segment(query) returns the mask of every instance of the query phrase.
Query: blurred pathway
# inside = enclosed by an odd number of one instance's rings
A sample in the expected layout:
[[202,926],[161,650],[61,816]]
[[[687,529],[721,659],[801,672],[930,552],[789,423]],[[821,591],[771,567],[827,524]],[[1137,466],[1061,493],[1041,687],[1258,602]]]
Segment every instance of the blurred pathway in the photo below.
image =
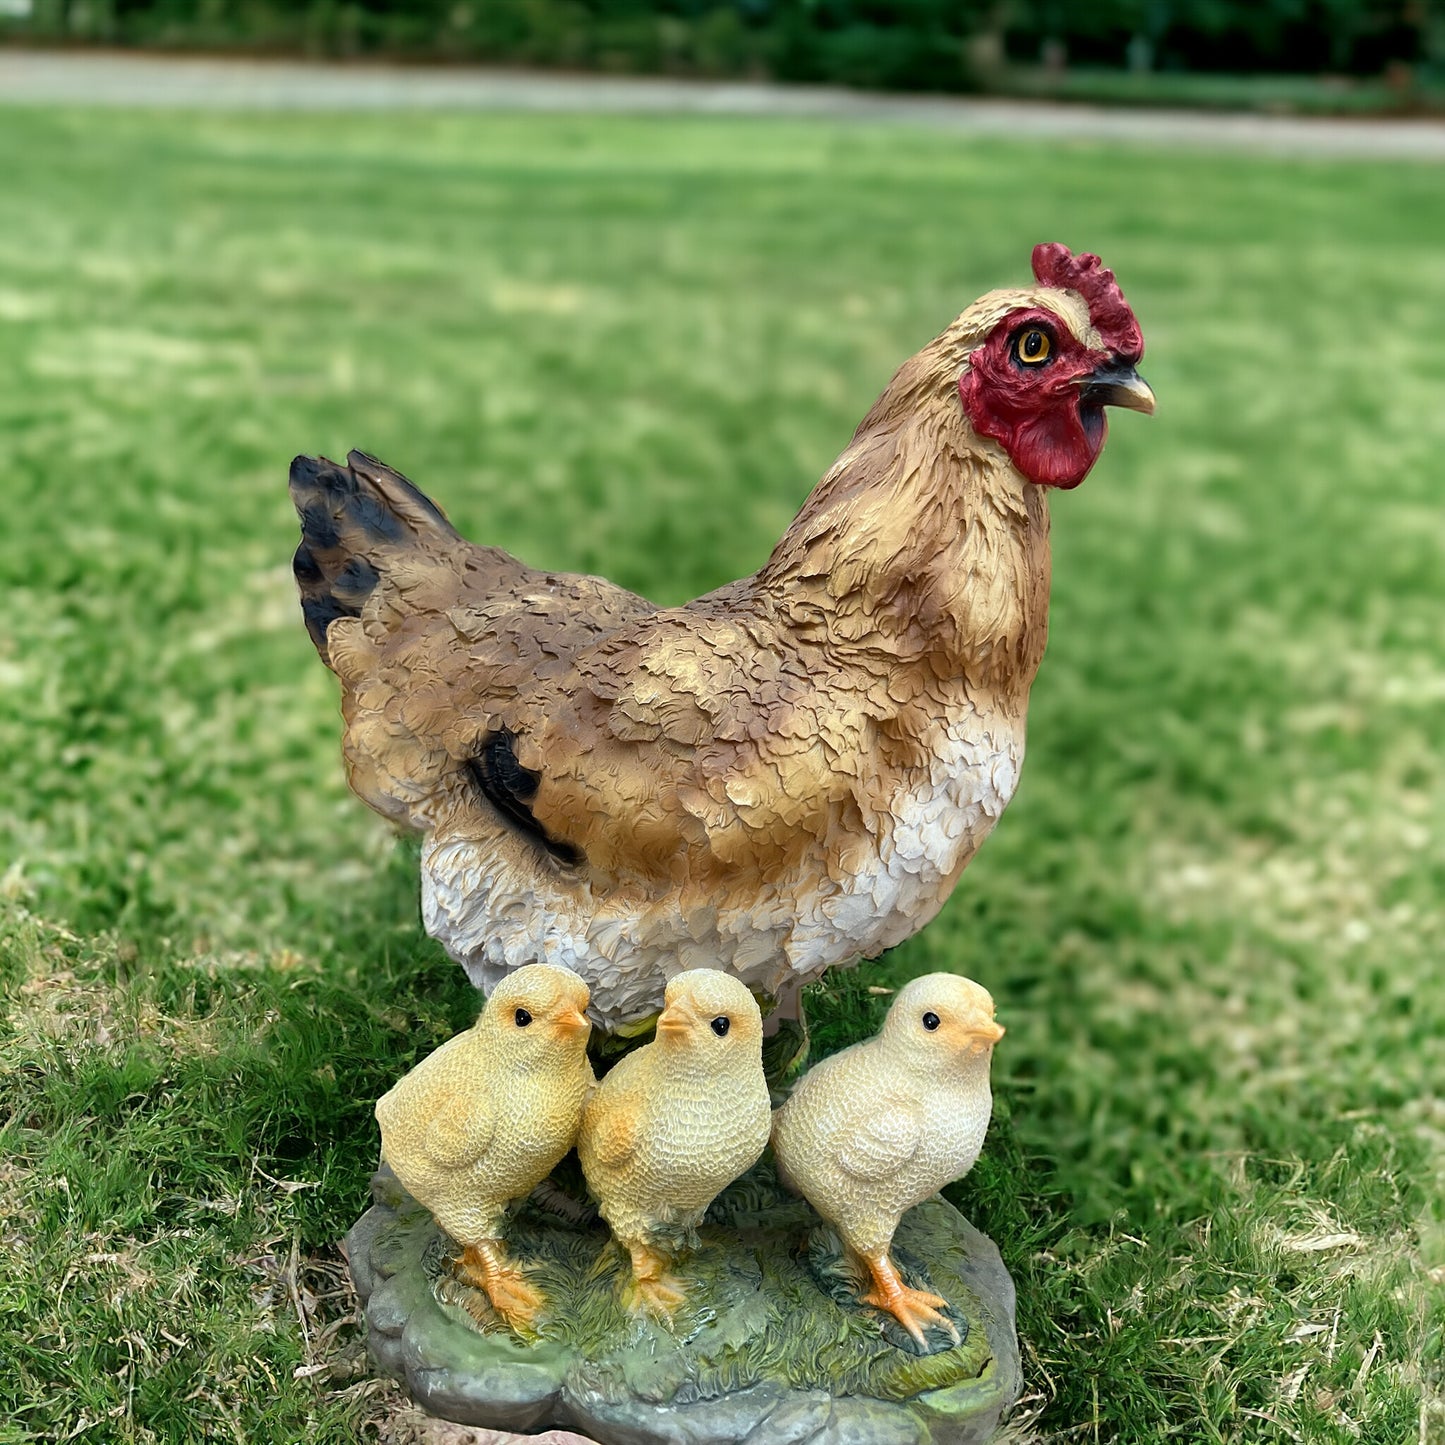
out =
[[418,67],[160,56],[140,53],[0,50],[0,104],[59,104],[221,109],[359,111],[400,109],[783,116],[884,121],[993,136],[1081,138],[1296,154],[1445,161],[1445,122],[1424,120],[1320,119],[1144,109],[1104,109],[1033,102],[873,94],[833,88],[550,74],[455,67]]

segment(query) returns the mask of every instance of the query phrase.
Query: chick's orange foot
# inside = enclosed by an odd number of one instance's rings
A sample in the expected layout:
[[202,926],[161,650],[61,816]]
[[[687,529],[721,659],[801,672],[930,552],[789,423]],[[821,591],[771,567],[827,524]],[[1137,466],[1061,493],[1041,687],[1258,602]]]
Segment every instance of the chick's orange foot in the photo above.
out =
[[516,1333],[531,1334],[546,1301],[541,1291],[529,1283],[520,1268],[506,1259],[497,1243],[491,1241],[467,1246],[455,1262],[454,1267],[459,1278],[483,1292],[498,1316]]
[[887,1254],[883,1254],[859,1260],[873,1281],[873,1289],[859,1296],[861,1303],[889,1313],[907,1330],[922,1351],[927,1349],[925,1329],[931,1326],[941,1328],[950,1335],[955,1345],[960,1343],[959,1331],[953,1321],[940,1312],[950,1306],[946,1299],[930,1292],[912,1289],[905,1284]]
[[424,923],[487,993],[522,965],[546,960],[571,967],[591,985],[591,1018],[611,1031],[658,1011],[669,976],[700,964],[726,969],[763,997],[899,944],[934,917],[1014,793],[1022,760],[1029,692],[1045,648],[1050,580],[1048,490],[1076,486],[1097,460],[1106,437],[1105,407],[1153,410],[1153,395],[1137,373],[1143,335],[1113,276],[1096,258],[1047,244],[1033,252],[1034,285],[987,293],[900,367],[759,571],[680,607],[661,608],[600,578],[544,572],[458,535],[437,505],[397,472],[359,451],[344,464],[298,456],[290,480],[303,535],[293,561],[306,625],[320,656],[341,680],[346,765],[353,790],[392,822],[421,831]]
[[644,1244],[628,1245],[632,1277],[623,1290],[623,1301],[633,1313],[648,1313],[669,1319],[686,1299],[686,1283],[670,1272],[670,1260],[667,1255]]

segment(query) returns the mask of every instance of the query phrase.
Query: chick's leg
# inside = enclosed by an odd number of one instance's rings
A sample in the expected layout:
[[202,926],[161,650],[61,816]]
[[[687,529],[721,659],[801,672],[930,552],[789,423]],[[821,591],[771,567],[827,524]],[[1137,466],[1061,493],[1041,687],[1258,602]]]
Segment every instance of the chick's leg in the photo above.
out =
[[921,1346],[927,1348],[923,1330],[925,1326],[936,1325],[946,1330],[956,1345],[961,1339],[953,1323],[938,1311],[948,1306],[948,1300],[929,1292],[910,1289],[903,1282],[884,1249],[875,1255],[859,1255],[873,1282],[872,1291],[860,1297],[861,1302],[892,1314]]
[[627,1303],[632,1310],[646,1309],[669,1318],[685,1297],[685,1285],[668,1271],[669,1258],[643,1241],[627,1244],[631,1260],[633,1279],[627,1294]]
[[530,1328],[545,1301],[541,1292],[527,1282],[520,1269],[505,1258],[498,1241],[485,1240],[465,1247],[457,1265],[458,1272],[463,1279],[484,1292],[499,1316],[513,1329],[522,1330]]

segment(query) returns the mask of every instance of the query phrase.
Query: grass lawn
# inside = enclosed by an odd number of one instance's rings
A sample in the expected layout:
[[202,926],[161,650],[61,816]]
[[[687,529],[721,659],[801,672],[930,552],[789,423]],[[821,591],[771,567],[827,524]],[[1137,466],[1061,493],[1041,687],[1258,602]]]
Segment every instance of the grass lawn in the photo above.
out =
[[396,1392],[367,1378],[335,1243],[363,1207],[376,1148],[372,1099],[476,1011],[477,997],[417,922],[415,855],[344,790],[335,689],[303,633],[287,564],[297,534],[284,483],[293,452],[366,447],[433,489],[465,532],[552,567],[597,571],[670,602],[755,568],[897,363],[982,290],[1026,278],[1031,244],[1055,237],[1105,255],[1145,324],[1158,417],[1118,416],[1105,458],[1080,491],[1055,497],[1053,636],[1036,691],[1022,791],[938,922],[883,961],[823,986],[811,1003],[826,1048],[882,1017],[874,985],[945,967],[985,980],[1010,1031],[994,1066],[999,1105],[984,1160],[952,1196],[1000,1245],[1018,1281],[1027,1377],[1018,1440],[1438,1443],[1445,1264],[1445,633],[1440,620],[1445,558],[1445,176],[1437,169],[971,140],[848,124],[418,116],[188,116],[8,110],[0,119],[0,990],[0,1442],[403,1440]]

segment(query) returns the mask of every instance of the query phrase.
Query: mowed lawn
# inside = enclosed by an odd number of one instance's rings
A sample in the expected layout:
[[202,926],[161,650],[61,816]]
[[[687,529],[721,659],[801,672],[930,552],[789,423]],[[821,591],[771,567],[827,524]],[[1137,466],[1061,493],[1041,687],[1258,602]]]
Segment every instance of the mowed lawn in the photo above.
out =
[[1438,1389],[1445,1271],[1445,611],[1445,175],[1438,169],[958,138],[858,124],[505,117],[178,115],[0,112],[0,1256],[0,1442],[405,1439],[397,1392],[368,1378],[336,1243],[366,1203],[377,1094],[475,1013],[478,998],[418,924],[415,855],[344,789],[335,688],[303,633],[287,565],[297,532],[284,485],[292,453],[368,448],[433,490],[465,532],[550,567],[596,571],[671,603],[755,568],[896,365],[983,290],[1025,280],[1036,240],[1100,251],[1144,323],[1158,416],[1117,415],[1105,457],[1079,491],[1054,496],[1054,609],[1020,794],[937,923],[890,956],[814,991],[819,1048],[835,1047],[882,1019],[881,985],[944,967],[985,981],[1009,1030],[995,1061],[997,1112],[983,1161],[951,1197],[997,1240],[1017,1280],[1027,1382],[1017,1440],[1420,1442],[1445,1439]]

